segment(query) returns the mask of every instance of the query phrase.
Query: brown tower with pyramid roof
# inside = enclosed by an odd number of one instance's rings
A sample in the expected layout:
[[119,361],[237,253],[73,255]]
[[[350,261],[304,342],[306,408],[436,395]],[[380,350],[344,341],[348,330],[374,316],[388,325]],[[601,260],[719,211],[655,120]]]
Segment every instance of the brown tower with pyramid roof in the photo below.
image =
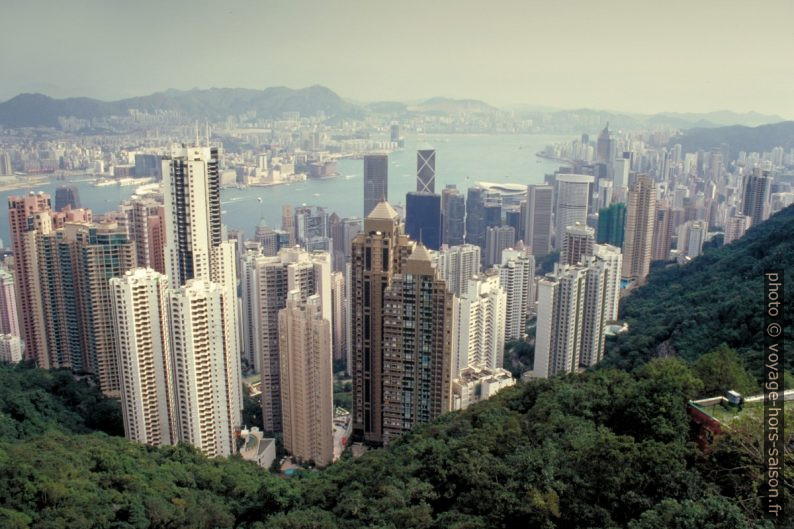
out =
[[352,244],[351,267],[351,320],[353,392],[353,438],[375,445],[383,444],[383,355],[382,351],[384,294],[394,275],[399,274],[415,244],[405,235],[397,213],[386,201],[380,201],[364,220],[364,230],[355,237]]
[[401,274],[395,275],[384,294],[383,327],[383,431],[384,443],[388,443],[416,425],[430,422],[451,408],[451,348],[453,295],[447,290],[445,281],[437,275],[429,253],[422,244],[418,244],[406,261]]

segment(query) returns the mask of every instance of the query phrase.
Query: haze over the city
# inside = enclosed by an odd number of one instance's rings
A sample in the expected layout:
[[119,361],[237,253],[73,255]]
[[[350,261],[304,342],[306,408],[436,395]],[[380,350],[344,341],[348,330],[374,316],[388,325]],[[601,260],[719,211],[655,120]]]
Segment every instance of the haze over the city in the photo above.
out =
[[5,100],[21,92],[41,92],[54,97],[84,96],[110,100],[142,95],[169,88],[304,86],[320,83],[351,99],[366,101],[391,100],[409,101],[435,96],[480,99],[501,107],[522,104],[565,108],[583,107],[647,113],[661,112],[756,111],[794,118],[794,79],[785,66],[785,55],[794,45],[790,24],[794,3],[784,0],[754,3],[752,17],[745,2],[709,0],[656,2],[567,0],[562,2],[510,1],[487,3],[467,1],[334,2],[230,0],[221,9],[199,1],[158,2],[147,0],[126,3],[79,0],[74,2],[3,0],[3,19],[15,21],[0,32],[0,99]]

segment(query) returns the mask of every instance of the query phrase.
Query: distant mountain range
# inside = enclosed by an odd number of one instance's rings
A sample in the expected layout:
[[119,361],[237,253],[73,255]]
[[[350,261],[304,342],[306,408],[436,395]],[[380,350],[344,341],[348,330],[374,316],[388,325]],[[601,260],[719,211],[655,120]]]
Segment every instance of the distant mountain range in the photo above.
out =
[[219,119],[254,111],[258,117],[272,118],[281,116],[285,112],[297,112],[306,117],[322,112],[328,117],[355,118],[371,113],[397,117],[413,113],[444,115],[468,114],[501,115],[513,114],[519,117],[553,119],[586,129],[585,125],[609,121],[613,129],[635,130],[652,126],[665,126],[679,128],[699,127],[704,128],[738,124],[751,126],[782,121],[781,116],[723,111],[699,114],[691,113],[665,113],[650,115],[611,112],[589,109],[565,110],[526,105],[516,105],[506,109],[500,109],[480,100],[436,97],[416,102],[383,101],[366,103],[346,100],[329,88],[319,85],[302,88],[272,87],[261,90],[234,88],[221,88],[182,90],[168,90],[145,96],[113,101],[102,101],[85,97],[54,99],[42,94],[21,94],[0,104],[0,125],[9,127],[58,126],[58,117],[71,117],[89,119],[126,115],[132,110],[151,112],[176,112],[189,119]]
[[177,112],[189,118],[202,119],[220,119],[226,116],[254,111],[261,117],[277,117],[286,112],[298,112],[302,115],[314,115],[321,111],[330,116],[356,117],[363,115],[363,110],[358,106],[348,102],[326,87],[317,85],[306,88],[294,89],[283,87],[273,87],[260,90],[229,88],[196,89],[187,91],[169,90],[145,96],[108,102],[85,98],[54,99],[41,94],[22,94],[0,104],[0,124],[7,127],[56,126],[59,118],[69,116],[84,119],[100,118],[117,115],[127,115],[129,110],[135,110],[148,112],[167,111]]
[[670,140],[670,144],[681,143],[684,152],[694,152],[698,150],[708,150],[726,145],[732,156],[741,150],[751,152],[763,152],[768,151],[777,146],[783,146],[786,150],[794,148],[794,121],[784,121],[778,123],[768,124],[752,127],[737,125],[715,128],[693,128]]

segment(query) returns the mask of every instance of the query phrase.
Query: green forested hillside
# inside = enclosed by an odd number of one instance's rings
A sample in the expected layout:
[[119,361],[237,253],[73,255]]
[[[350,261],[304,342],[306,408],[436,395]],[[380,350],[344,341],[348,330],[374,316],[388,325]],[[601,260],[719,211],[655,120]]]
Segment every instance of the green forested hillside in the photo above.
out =
[[[724,343],[737,350],[745,364],[757,377],[762,373],[764,269],[784,269],[785,295],[789,305],[784,312],[786,342],[791,343],[794,336],[793,316],[794,300],[794,206],[790,206],[773,216],[767,221],[751,228],[743,238],[729,245],[710,250],[686,266],[671,266],[651,273],[648,283],[621,301],[621,317],[629,323],[630,331],[609,345],[605,365],[626,368],[637,366],[656,356],[676,355],[688,361],[693,361]],[[790,372],[794,366],[794,355],[787,355],[785,365]]]
[[[37,426],[0,440],[0,528],[116,527],[120,528],[245,527],[270,528],[448,528],[601,527],[715,529],[763,528],[757,491],[761,467],[754,458],[760,441],[760,425],[748,428],[740,443],[720,445],[707,460],[691,444],[685,402],[703,384],[683,362],[670,358],[654,360],[633,373],[605,370],[518,386],[460,413],[451,413],[405,437],[385,450],[371,450],[361,458],[342,461],[324,470],[287,481],[240,459],[208,460],[188,446],[154,449],[101,433],[73,433],[71,415],[59,413],[59,398],[23,391],[36,404],[25,412],[23,422]],[[50,375],[39,370],[0,367],[3,380],[32,381]],[[7,425],[15,422],[8,399],[14,391],[2,393],[2,419]],[[725,464],[743,459],[737,469]]]

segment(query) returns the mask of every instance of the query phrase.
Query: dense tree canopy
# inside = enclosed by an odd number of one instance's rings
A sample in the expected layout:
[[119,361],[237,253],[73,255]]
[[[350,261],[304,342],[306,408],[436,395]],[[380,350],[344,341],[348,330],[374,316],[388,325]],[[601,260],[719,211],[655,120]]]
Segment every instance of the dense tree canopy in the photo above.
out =
[[[764,222],[752,227],[742,238],[726,246],[710,250],[685,266],[672,265],[651,273],[648,282],[621,301],[620,314],[629,324],[630,331],[609,344],[605,365],[611,367],[632,368],[654,357],[674,354],[688,361],[694,361],[702,355],[715,350],[723,343],[736,350],[742,362],[757,379],[762,375],[764,270],[784,269],[785,299],[794,299],[794,206],[790,206]],[[790,344],[794,338],[794,311],[787,307],[784,313],[785,340]],[[790,372],[794,367],[794,355],[786,355],[785,366]]]
[[[0,527],[115,527],[404,528],[657,527],[746,527],[748,518],[739,503],[726,500],[731,497],[752,498],[753,487],[741,486],[747,476],[724,473],[725,451],[704,459],[690,441],[685,401],[702,389],[702,382],[687,365],[673,358],[656,359],[635,372],[603,370],[519,385],[462,412],[448,414],[433,423],[414,430],[387,449],[371,450],[358,459],[347,459],[322,471],[287,480],[234,457],[227,460],[208,460],[188,446],[150,448],[99,432],[81,434],[88,428],[72,415],[60,415],[60,398],[33,388],[61,375],[28,368],[0,367],[0,376],[28,396],[30,409],[17,417],[24,426],[0,443]],[[20,403],[21,395],[9,400],[9,392],[3,392],[3,423],[15,423],[7,411]],[[75,382],[86,397],[95,393],[89,386]]]

